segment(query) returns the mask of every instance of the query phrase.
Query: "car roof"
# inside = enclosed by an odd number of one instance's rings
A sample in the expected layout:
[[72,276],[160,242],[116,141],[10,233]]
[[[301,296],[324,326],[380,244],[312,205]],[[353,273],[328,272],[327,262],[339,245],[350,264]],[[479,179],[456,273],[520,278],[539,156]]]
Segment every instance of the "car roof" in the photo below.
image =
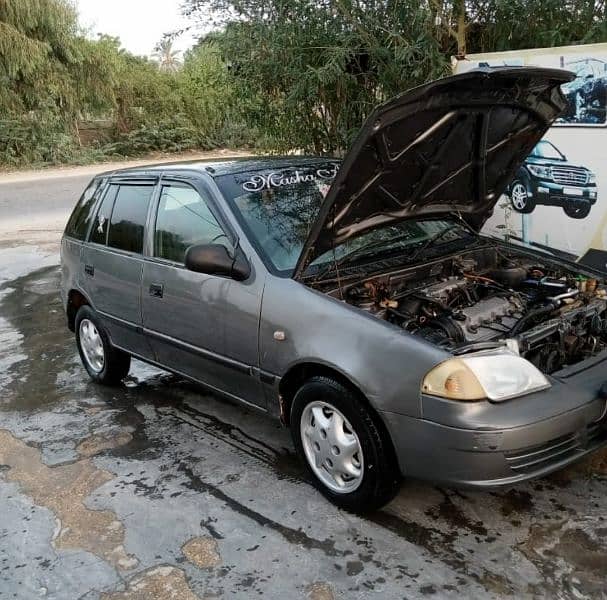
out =
[[197,172],[204,173],[214,177],[253,171],[279,169],[290,167],[303,167],[316,164],[320,161],[336,161],[336,158],[317,156],[284,156],[280,157],[260,156],[251,156],[220,160],[215,159],[203,160],[195,160],[163,163],[125,168],[101,173],[96,177],[100,178],[114,176],[140,176],[158,174],[159,172],[176,174],[180,172],[187,173]]

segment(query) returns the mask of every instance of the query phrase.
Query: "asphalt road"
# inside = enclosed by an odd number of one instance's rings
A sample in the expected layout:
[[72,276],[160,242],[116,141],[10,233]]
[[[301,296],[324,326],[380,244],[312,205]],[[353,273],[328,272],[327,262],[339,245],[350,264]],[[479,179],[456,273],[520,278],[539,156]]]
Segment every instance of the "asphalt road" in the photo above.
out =
[[89,174],[53,179],[32,179],[3,182],[0,175],[0,243],[30,241],[57,242],[71,211],[91,177]]
[[[90,383],[81,367],[72,334],[66,329],[58,297],[57,230],[43,224],[64,220],[88,176],[0,184],[0,347],[0,598],[107,599],[113,600],[223,598],[313,599],[480,598],[607,598],[607,452],[546,479],[500,491],[483,493],[445,489],[407,480],[396,499],[383,510],[364,519],[339,510],[323,499],[307,480],[293,452],[288,431],[258,415],[214,397],[176,377],[136,362],[125,385],[111,390]],[[43,228],[27,233],[28,220]],[[22,227],[11,231],[9,220]]]

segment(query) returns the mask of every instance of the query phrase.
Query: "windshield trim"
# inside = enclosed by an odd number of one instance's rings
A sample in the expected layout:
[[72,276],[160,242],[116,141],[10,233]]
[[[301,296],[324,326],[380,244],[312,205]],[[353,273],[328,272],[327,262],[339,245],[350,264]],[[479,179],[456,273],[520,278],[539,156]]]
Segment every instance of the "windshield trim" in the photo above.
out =
[[[214,178],[214,181],[230,212],[244,233],[248,241],[255,251],[266,268],[273,275],[285,279],[291,278],[293,273],[294,269],[281,270],[277,268],[253,232],[250,226],[236,204],[236,198],[226,191],[226,186],[223,185],[223,181],[233,181],[234,177],[245,174],[249,174],[253,175],[261,172],[268,171],[267,167],[262,167],[258,169],[253,169],[236,173],[222,175]],[[317,164],[324,165],[331,163],[340,164],[337,159],[319,157]],[[294,160],[293,164],[281,166],[281,169],[297,168],[301,166]],[[301,165],[303,168],[310,165]]]

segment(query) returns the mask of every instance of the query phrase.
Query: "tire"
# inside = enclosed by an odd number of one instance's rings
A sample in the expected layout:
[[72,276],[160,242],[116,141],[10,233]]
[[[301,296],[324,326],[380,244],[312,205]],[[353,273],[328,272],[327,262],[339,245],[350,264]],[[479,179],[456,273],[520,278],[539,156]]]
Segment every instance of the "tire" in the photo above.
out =
[[[400,475],[391,442],[378,422],[378,418],[365,405],[356,394],[338,382],[328,377],[316,376],[304,383],[294,397],[291,413],[291,430],[295,448],[317,488],[337,506],[356,513],[364,513],[378,509],[392,499],[399,489]],[[345,464],[349,474],[339,468]]]
[[96,313],[91,307],[86,305],[81,307],[76,314],[75,325],[76,341],[81,360],[91,379],[96,382],[105,385],[113,386],[118,385],[129,373],[131,359],[130,355],[112,346],[107,333]]
[[524,214],[529,214],[535,209],[536,205],[535,200],[529,196],[528,188],[524,180],[518,178],[510,185],[510,201],[513,209],[517,212]]
[[589,214],[591,210],[591,205],[587,204],[579,206],[568,204],[563,207],[565,214],[569,217],[575,219],[582,219],[586,218]]

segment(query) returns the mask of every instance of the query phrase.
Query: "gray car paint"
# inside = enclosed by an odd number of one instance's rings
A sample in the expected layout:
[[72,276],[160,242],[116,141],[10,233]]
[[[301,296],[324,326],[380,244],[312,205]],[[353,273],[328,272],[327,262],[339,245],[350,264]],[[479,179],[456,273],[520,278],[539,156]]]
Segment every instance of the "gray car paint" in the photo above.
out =
[[[197,380],[203,372],[205,383],[234,397],[243,399],[266,410],[265,395],[258,379],[252,376],[252,369],[258,367],[258,329],[264,277],[252,275],[246,282],[238,282],[225,278],[188,271],[182,264],[149,257],[144,264],[142,278],[142,318],[144,331],[149,337],[158,363]],[[217,204],[211,179],[173,176],[161,178],[160,184],[176,181],[189,184],[207,201],[230,241],[234,243],[236,235]],[[163,298],[150,295],[151,285],[163,286]],[[146,254],[153,254],[151,235],[146,238]],[[155,216],[159,199],[158,194],[151,213]],[[238,307],[238,318],[234,318],[233,307]]]
[[[299,281],[274,274],[262,260],[215,183],[214,176],[251,170],[311,165],[311,159],[288,158],[281,161],[256,159],[231,163],[205,163],[149,167],[106,174],[102,179],[171,178],[189,182],[207,197],[234,245],[238,245],[251,264],[251,276],[244,282],[190,272],[183,267],[152,258],[151,226],[158,197],[158,190],[149,210],[143,257],[62,238],[62,296],[67,310],[71,292],[82,292],[108,328],[113,343],[139,357],[183,375],[276,416],[281,415],[281,382],[304,365],[347,379],[363,396],[386,426],[404,475],[453,483],[479,486],[507,484],[555,470],[606,443],[604,433],[597,437],[590,433],[600,420],[603,428],[607,401],[598,394],[605,381],[604,361],[591,360],[551,377],[551,389],[499,403],[449,401],[420,394],[420,387],[424,374],[451,355],[423,340],[341,301],[311,289]],[[572,451],[546,466],[514,471],[508,452],[541,453],[543,444],[555,443],[564,436],[572,437]],[[164,285],[165,296],[161,299],[147,297],[151,283]],[[85,274],[85,265],[95,267],[94,277]],[[99,272],[101,283],[93,282]]]
[[293,276],[299,279],[313,259],[339,244],[368,232],[407,219],[456,213],[478,232],[490,215],[496,203],[532,149],[568,104],[559,86],[575,78],[575,74],[564,70],[533,67],[487,67],[440,79],[409,90],[379,106],[369,115],[347,153],[306,240]]
[[[82,265],[79,275],[82,291],[87,298],[95,298],[95,309],[103,318],[110,336],[116,346],[129,349],[143,358],[150,359],[154,356],[149,343],[142,332],[141,303],[141,274],[143,267],[143,259],[141,255],[112,248],[100,244],[88,243],[82,247],[81,254]],[[106,194],[111,193],[109,184],[98,189],[98,199],[95,210],[99,208]],[[136,181],[154,185],[157,180],[153,178],[141,178]],[[91,231],[95,224],[93,219]]]
[[[152,342],[156,354],[150,359],[125,344],[124,348],[149,361],[192,378],[232,397],[265,410],[278,417],[280,380],[302,365],[315,365],[330,369],[358,388],[387,426],[404,475],[466,485],[495,485],[509,483],[541,474],[513,474],[504,457],[504,450],[534,446],[569,432],[581,431],[604,414],[606,402],[596,394],[606,375],[602,361],[568,378],[552,378],[552,389],[497,404],[484,401],[470,403],[449,401],[421,395],[420,382],[429,370],[451,355],[438,348],[352,306],[314,290],[297,281],[269,273],[203,166],[158,167],[159,176],[185,177],[207,190],[251,264],[251,277],[245,282],[187,272],[183,267],[175,267],[172,276],[162,275],[166,284],[182,294],[178,304],[150,306],[149,321],[144,316],[142,337]],[[62,243],[63,297],[72,289],[88,292],[82,282],[84,265],[79,244],[64,236]],[[130,267],[124,265],[132,259],[107,250],[104,259],[118,276],[104,294],[119,295],[123,292],[120,281]],[[151,274],[143,283],[141,294],[147,294],[147,282],[158,278],[158,260],[145,256],[139,260]],[[162,349],[153,335],[161,331],[183,345],[180,349],[173,342]],[[95,310],[106,297],[86,296]],[[594,448],[582,448],[563,462],[570,462]],[[214,333],[212,345],[205,333],[205,321]],[[284,341],[275,340],[275,332],[284,332]],[[145,253],[150,254],[149,236],[147,232]],[[106,320],[112,336],[118,331]],[[563,466],[557,462],[546,471]],[[201,355],[214,360],[197,360]]]

